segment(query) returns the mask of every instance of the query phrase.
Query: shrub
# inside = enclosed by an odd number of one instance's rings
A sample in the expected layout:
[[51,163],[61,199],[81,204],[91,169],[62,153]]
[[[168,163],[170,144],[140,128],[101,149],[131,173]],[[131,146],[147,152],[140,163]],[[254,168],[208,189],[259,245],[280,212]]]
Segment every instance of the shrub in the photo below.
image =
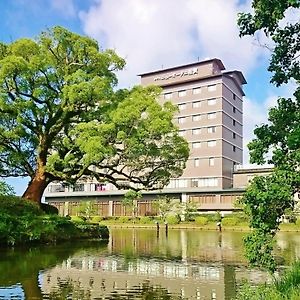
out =
[[208,218],[203,216],[198,216],[195,218],[195,222],[197,225],[201,225],[202,226],[207,224],[208,222]]
[[140,223],[143,224],[149,224],[153,223],[153,218],[151,218],[148,216],[143,216],[145,217],[140,217]]
[[91,223],[99,223],[99,222],[103,221],[103,217],[99,216],[93,216],[91,220]]
[[229,215],[228,216],[228,217],[232,217],[237,219],[239,223],[243,222],[246,223],[244,222],[249,222],[249,218],[245,213],[241,211],[242,212],[236,212]]
[[168,215],[166,218],[166,222],[171,225],[179,224],[180,222],[180,217],[177,215]]
[[107,227],[96,225],[90,225],[93,227],[84,227],[84,224],[81,218],[77,217],[73,217],[74,220],[81,221],[76,223],[71,221],[70,218],[58,216],[59,215],[45,215],[38,205],[20,198],[12,196],[0,196],[0,246],[5,245],[25,244],[35,242],[51,242],[63,240],[69,240],[75,238],[108,238],[108,231]]
[[85,222],[82,217],[76,216],[71,216],[71,221],[78,223],[81,223]]
[[296,221],[296,225],[299,226],[300,226],[300,219],[299,217]]
[[227,226],[234,226],[238,224],[239,222],[239,220],[235,217],[225,217],[224,219],[223,217],[222,224],[222,225]]
[[52,214],[58,215],[59,211],[58,210],[55,206],[49,204],[43,203],[41,205],[41,209],[47,214],[51,215]]
[[118,222],[123,223],[129,223],[130,219],[130,218],[126,216],[122,216],[118,218]]
[[102,225],[86,224],[78,224],[77,223],[76,228],[79,229],[80,233],[79,237],[82,238],[95,238],[108,239],[109,237],[109,231],[107,227],[107,226]]
[[21,198],[16,196],[6,196],[0,195],[0,214],[6,213],[10,215],[16,216],[33,215],[41,215],[44,213],[43,212],[37,204],[27,200]]

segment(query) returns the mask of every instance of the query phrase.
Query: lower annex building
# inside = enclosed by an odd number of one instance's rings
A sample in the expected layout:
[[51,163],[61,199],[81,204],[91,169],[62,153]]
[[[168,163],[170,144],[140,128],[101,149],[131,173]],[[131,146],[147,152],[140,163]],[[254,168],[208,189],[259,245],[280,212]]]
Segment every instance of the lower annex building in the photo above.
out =
[[[149,191],[143,193],[143,198],[137,202],[137,216],[156,214],[151,201],[161,194],[178,199],[182,202],[192,201],[197,207],[199,211],[207,212],[216,210],[225,211],[232,211],[235,200],[244,192],[246,183],[253,174],[262,172],[262,170],[245,170],[241,169],[243,153],[243,85],[247,82],[240,71],[226,71],[222,61],[217,58],[141,74],[141,84],[145,86],[154,84],[160,86],[163,90],[159,102],[169,101],[178,106],[178,112],[174,117],[174,122],[178,124],[179,134],[187,140],[190,146],[190,155],[184,173],[180,178],[172,179],[169,184],[161,191]],[[74,214],[80,201],[95,200],[99,215],[108,216],[132,215],[126,209],[121,202],[126,191],[118,190],[110,183],[100,183],[95,180],[83,180],[72,187],[66,186],[59,182],[50,184],[45,193],[46,202],[59,208],[60,213],[66,215]]]

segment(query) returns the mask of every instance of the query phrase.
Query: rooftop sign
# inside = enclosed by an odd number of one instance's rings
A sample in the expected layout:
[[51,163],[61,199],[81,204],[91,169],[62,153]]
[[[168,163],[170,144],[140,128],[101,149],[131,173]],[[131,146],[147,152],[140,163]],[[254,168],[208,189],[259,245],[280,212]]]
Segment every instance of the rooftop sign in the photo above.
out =
[[159,76],[154,78],[154,81],[163,80],[168,80],[174,78],[197,75],[198,73],[198,68],[191,68],[191,69],[179,71],[178,72],[170,73],[165,75]]

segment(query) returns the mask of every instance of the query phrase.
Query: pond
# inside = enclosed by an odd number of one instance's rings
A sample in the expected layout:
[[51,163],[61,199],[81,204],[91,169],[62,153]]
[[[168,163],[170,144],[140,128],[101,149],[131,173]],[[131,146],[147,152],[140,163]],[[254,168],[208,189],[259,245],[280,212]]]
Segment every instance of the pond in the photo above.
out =
[[[230,299],[234,296],[237,288],[245,278],[254,284],[267,280],[269,275],[261,271],[248,268],[243,255],[242,239],[245,233],[224,231],[223,232],[192,230],[169,230],[168,234],[162,229],[158,232],[153,229],[112,229],[109,241],[105,243],[97,241],[67,243],[54,246],[47,246],[28,248],[4,249],[0,250],[0,299],[177,299]],[[282,266],[288,265],[300,256],[300,237],[298,233],[280,233],[277,238],[276,252]]]

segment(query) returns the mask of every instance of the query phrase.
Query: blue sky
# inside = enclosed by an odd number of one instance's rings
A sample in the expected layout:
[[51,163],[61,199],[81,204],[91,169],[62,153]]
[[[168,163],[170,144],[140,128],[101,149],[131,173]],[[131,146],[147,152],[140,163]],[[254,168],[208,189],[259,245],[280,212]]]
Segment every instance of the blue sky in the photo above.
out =
[[[252,132],[255,125],[266,121],[268,108],[275,103],[277,95],[290,95],[289,86],[280,89],[275,88],[269,83],[270,75],[267,71],[267,67],[270,56],[270,51],[259,45],[271,43],[261,34],[254,37],[239,38],[236,23],[237,13],[241,11],[250,11],[252,2],[248,0],[163,0],[58,0],[0,0],[0,41],[8,43],[22,37],[34,38],[42,31],[57,25],[61,25],[72,31],[90,36],[97,39],[102,48],[114,48],[118,54],[125,58],[127,62],[126,69],[119,74],[120,87],[131,86],[138,83],[138,78],[136,74],[171,66],[194,62],[203,59],[216,57],[221,59],[228,70],[233,69],[241,70],[244,74],[248,83],[245,87],[244,118],[244,145],[253,137]],[[8,182],[14,186],[17,194],[21,194],[26,186],[26,180],[9,179]],[[246,150],[243,160],[247,163],[248,155]]]

